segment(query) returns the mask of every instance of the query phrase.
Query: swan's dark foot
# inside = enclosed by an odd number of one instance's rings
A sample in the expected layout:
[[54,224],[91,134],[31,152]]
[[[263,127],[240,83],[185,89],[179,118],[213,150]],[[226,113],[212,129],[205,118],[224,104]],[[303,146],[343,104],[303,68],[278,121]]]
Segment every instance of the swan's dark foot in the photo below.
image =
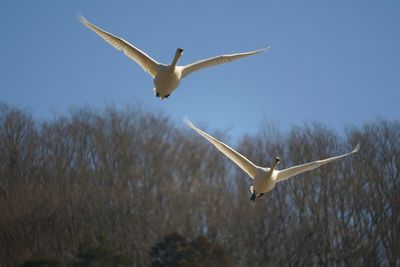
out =
[[166,98],[167,98],[171,95],[169,94],[168,94],[163,97]]
[[254,202],[256,198],[256,194],[253,190],[253,192],[251,196],[250,200]]
[[261,193],[256,196],[259,197],[260,197],[264,195],[264,193]]
[[157,91],[156,93],[156,97],[159,98],[160,96],[160,95]]

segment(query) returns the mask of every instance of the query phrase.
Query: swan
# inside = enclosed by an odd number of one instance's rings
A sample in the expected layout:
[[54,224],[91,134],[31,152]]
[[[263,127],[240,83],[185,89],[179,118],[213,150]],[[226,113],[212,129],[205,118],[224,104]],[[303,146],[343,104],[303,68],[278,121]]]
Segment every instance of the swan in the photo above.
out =
[[155,95],[161,99],[167,98],[178,86],[181,80],[193,72],[201,69],[225,63],[262,52],[271,48],[269,47],[263,48],[258,50],[247,52],[218,56],[198,61],[188,65],[182,66],[177,65],[179,59],[183,53],[183,48],[177,48],[171,64],[167,65],[158,62],[142,51],[133,45],[121,38],[113,35],[96,26],[87,20],[81,15],[79,21],[117,49],[122,50],[125,54],[127,56],[133,60],[143,68],[145,72],[149,73],[152,77],[155,86],[154,91]]
[[277,170],[276,168],[281,161],[279,157],[275,157],[272,161],[271,167],[261,167],[254,164],[245,157],[224,143],[211,136],[194,125],[186,115],[183,120],[188,126],[206,139],[221,152],[235,163],[252,178],[252,184],[250,187],[251,196],[250,200],[255,201],[255,199],[261,196],[275,187],[276,183],[286,180],[296,175],[312,170],[330,162],[340,159],[349,155],[355,153],[359,150],[360,146],[358,143],[351,152],[337,156],[311,162],[291,167],[281,170]]

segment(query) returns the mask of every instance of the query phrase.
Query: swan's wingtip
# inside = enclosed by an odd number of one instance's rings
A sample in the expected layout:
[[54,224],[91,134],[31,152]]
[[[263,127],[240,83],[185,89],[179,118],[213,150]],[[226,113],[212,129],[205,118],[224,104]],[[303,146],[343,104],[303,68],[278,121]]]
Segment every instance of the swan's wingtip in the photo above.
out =
[[352,153],[354,153],[358,152],[360,148],[360,144],[358,142],[357,144],[353,150]]
[[258,52],[266,52],[270,51],[272,47],[269,45],[265,47],[258,50]]
[[182,119],[185,124],[189,126],[192,124],[192,123],[187,115],[184,115],[183,119]]
[[86,24],[88,22],[86,18],[84,17],[82,13],[80,13],[77,15],[79,20],[82,24]]

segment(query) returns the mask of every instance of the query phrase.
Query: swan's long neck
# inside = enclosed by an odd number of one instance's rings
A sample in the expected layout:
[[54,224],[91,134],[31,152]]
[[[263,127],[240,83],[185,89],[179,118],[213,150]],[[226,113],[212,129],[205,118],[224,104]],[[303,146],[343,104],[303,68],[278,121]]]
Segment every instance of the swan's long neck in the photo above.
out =
[[171,67],[175,68],[180,57],[180,54],[177,52],[176,52],[172,62],[171,65]]
[[279,162],[280,161],[275,158],[272,163],[270,169],[268,173],[270,174],[268,175],[271,175],[279,163]]
[[274,161],[271,167],[271,171],[274,171],[278,164],[276,164],[278,163]]

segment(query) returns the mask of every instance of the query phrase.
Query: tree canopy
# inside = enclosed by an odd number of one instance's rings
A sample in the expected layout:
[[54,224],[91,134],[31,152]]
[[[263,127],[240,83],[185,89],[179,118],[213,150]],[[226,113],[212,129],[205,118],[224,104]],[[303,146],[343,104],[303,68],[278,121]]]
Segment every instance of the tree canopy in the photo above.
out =
[[[274,190],[268,193],[254,203],[250,202],[249,181],[245,173],[238,168],[206,142],[182,125],[175,125],[166,115],[146,112],[135,106],[124,109],[108,108],[101,110],[83,108],[47,121],[36,120],[28,111],[12,107],[2,103],[0,107],[0,233],[0,262],[2,266],[150,266],[294,266],[304,265],[399,266],[400,260],[400,121],[377,120],[358,127],[347,127],[345,137],[317,122],[294,127],[285,133],[265,122],[257,134],[243,136],[234,147],[258,165],[267,166],[276,155],[282,159],[282,168],[338,154],[350,150],[358,141],[362,146],[358,154],[278,184]],[[224,132],[212,133],[226,141],[228,137]]]

